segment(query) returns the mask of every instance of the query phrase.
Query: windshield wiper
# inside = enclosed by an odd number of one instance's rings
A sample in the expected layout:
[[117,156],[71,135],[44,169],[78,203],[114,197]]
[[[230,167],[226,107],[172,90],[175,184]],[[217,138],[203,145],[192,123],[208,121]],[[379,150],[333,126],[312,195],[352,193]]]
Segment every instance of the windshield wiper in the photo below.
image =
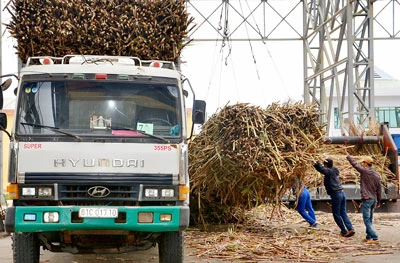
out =
[[143,135],[160,140],[165,142],[169,143],[171,142],[163,137],[152,134],[146,133],[146,132],[141,130],[137,130],[127,127],[112,127],[112,130],[126,130],[136,132]]
[[75,138],[79,141],[82,141],[81,137],[78,136],[74,134],[66,132],[62,130],[61,130],[57,127],[55,127],[43,125],[31,123],[20,122],[21,125],[25,125],[30,126],[37,128],[42,128],[50,130],[54,132],[60,133],[66,135],[70,137],[74,137]]

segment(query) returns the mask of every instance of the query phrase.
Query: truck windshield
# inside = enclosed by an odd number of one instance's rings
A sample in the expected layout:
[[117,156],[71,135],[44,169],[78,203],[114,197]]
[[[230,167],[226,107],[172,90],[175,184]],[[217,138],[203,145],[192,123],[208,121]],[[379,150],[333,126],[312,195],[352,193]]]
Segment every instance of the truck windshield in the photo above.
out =
[[22,83],[21,87],[17,110],[16,135],[57,135],[62,136],[62,134],[53,129],[45,128],[44,126],[51,127],[64,132],[82,136],[100,135],[109,136],[142,136],[146,134],[165,137],[169,136],[175,137],[181,135],[181,114],[180,94],[177,84],[171,81],[167,82],[151,80],[146,81],[78,80],[55,80],[49,81],[26,81]]

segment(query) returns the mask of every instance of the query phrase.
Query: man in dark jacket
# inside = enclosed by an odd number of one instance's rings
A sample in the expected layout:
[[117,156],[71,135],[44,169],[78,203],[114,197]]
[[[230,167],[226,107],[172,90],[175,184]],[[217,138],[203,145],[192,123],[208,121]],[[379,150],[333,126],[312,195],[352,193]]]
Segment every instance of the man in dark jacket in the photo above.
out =
[[372,168],[373,160],[371,157],[364,158],[361,164],[358,164],[352,156],[348,155],[346,150],[347,157],[346,157],[349,162],[360,174],[360,183],[362,207],[363,220],[366,227],[366,237],[362,240],[368,244],[379,244],[378,236],[375,231],[373,225],[373,214],[376,207],[380,207],[381,195],[382,188],[381,187],[381,178],[379,174]]
[[326,189],[328,195],[330,195],[332,203],[332,211],[335,223],[338,225],[341,230],[341,236],[348,237],[354,236],[355,232],[347,213],[346,201],[346,197],[339,179],[339,170],[333,166],[333,159],[324,159],[324,165],[316,161],[313,165],[315,169],[319,172],[324,175],[324,185]]

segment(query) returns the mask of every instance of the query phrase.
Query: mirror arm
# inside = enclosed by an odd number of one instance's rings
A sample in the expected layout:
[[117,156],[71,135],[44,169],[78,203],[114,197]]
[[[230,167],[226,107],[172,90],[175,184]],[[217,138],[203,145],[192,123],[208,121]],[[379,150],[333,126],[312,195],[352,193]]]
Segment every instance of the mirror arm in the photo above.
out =
[[1,131],[5,132],[8,136],[11,141],[11,135],[4,127],[0,126],[0,131]]
[[9,77],[15,77],[19,82],[19,77],[17,75],[13,74],[3,74],[5,75],[0,75],[0,78]]

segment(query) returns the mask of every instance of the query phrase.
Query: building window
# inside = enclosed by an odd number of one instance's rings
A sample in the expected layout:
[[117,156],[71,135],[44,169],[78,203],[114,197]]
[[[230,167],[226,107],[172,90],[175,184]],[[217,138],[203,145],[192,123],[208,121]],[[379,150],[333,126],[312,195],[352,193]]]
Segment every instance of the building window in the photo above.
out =
[[341,125],[339,117],[339,109],[335,107],[334,110],[334,128],[336,129],[340,129],[341,127]]
[[381,122],[387,122],[389,127],[393,128],[397,128],[400,127],[400,107],[376,107],[375,110],[375,115],[378,121]]
[[[399,128],[400,126],[400,107],[376,107],[375,110],[375,117],[379,123],[387,122],[389,127],[392,128]],[[336,129],[340,129],[341,125],[339,117],[339,110],[338,108],[334,108],[334,128]]]

